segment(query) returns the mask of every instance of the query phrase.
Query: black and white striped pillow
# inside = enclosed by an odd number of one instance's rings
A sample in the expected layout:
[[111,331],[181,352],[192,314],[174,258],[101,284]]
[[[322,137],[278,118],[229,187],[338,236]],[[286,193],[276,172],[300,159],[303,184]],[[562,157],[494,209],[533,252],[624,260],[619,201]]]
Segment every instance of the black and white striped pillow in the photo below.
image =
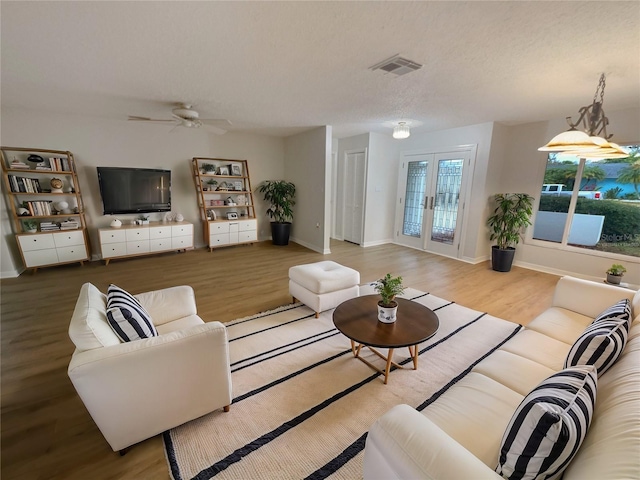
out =
[[108,289],[107,298],[107,317],[109,324],[118,337],[125,342],[158,336],[157,331],[149,314],[133,296],[121,288],[111,284]]
[[628,322],[617,318],[592,322],[576,341],[570,350],[565,360],[564,367],[579,365],[595,365],[598,370],[598,377],[612,366],[619,357],[623,350],[626,344],[628,336]]
[[587,433],[594,411],[597,383],[597,374],[595,366],[578,366],[563,370],[547,378],[528,394],[515,411],[502,439],[497,473],[509,480],[548,479],[555,479],[560,477],[578,450]]
[[623,299],[611,306],[606,309],[596,317],[592,323],[595,323],[611,319],[618,319],[626,321],[626,328],[628,332],[630,328],[631,316],[631,305],[629,299]]

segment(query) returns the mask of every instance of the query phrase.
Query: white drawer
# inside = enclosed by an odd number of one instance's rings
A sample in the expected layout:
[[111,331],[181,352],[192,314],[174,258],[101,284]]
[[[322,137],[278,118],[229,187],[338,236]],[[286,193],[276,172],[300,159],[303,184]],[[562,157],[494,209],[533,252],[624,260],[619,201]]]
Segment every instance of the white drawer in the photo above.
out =
[[167,225],[168,226],[149,227],[149,238],[151,239],[170,238],[171,236],[172,227]]
[[210,222],[209,225],[209,231],[210,235],[216,234],[227,233],[229,232],[229,223],[227,222],[223,222],[219,223],[215,222]]
[[125,230],[126,234],[126,242],[130,242],[142,240],[149,240],[149,232],[150,228],[146,227],[144,228],[129,229]]
[[59,262],[56,249],[46,249],[30,251],[23,252],[26,267],[34,267],[44,265],[54,264]]
[[257,231],[253,230],[251,231],[240,231],[239,234],[239,242],[252,242],[257,241]]
[[35,234],[31,235],[22,235],[18,237],[21,248],[23,252],[54,248],[55,248],[55,244],[53,238],[53,234],[42,234],[40,235]]
[[103,244],[111,243],[126,242],[126,232],[123,230],[100,230],[100,243]]
[[123,256],[127,254],[127,246],[125,242],[121,242],[119,243],[114,243],[104,244],[101,246],[102,254],[102,259],[107,258]]
[[189,224],[185,225],[174,225],[171,227],[172,231],[172,236],[175,237],[191,235],[193,235],[193,226],[192,224]]
[[257,222],[254,218],[253,220],[244,220],[239,222],[239,231],[256,230],[257,232]]
[[62,232],[53,234],[55,244],[57,248],[62,247],[78,245],[84,245],[84,236],[82,231],[72,231],[68,232]]
[[229,236],[228,232],[223,234],[218,234],[210,235],[209,246],[212,247],[224,245],[228,245],[229,243]]
[[239,223],[237,222],[230,222],[229,225],[229,232],[232,233],[237,233],[239,230]]
[[126,242],[126,251],[128,255],[146,253],[148,253],[150,248],[148,239],[135,242]]
[[173,237],[172,240],[172,249],[182,249],[191,248],[193,245],[193,240],[191,236],[181,236],[179,237]]
[[172,248],[171,244],[172,242],[172,238],[161,238],[157,239],[152,239],[149,241],[150,251],[153,252],[171,250]]
[[73,246],[69,246],[60,248],[57,248],[57,253],[59,262],[65,262],[78,261],[87,259],[86,249],[85,249],[84,245],[77,245]]

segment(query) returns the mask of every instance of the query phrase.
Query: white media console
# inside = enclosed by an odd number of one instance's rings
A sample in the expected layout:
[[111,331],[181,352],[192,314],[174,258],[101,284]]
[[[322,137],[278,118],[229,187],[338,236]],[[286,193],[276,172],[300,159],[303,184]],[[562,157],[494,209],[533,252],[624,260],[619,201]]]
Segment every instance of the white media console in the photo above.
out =
[[99,228],[99,235],[102,258],[107,266],[111,259],[145,255],[163,252],[193,249],[193,223],[184,222],[152,222],[148,225],[124,225],[119,228]]

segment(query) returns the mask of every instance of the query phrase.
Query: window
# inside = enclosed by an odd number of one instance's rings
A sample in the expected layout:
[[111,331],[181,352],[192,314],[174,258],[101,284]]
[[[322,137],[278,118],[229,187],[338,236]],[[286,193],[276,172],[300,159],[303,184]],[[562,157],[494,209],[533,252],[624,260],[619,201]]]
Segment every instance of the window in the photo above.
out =
[[640,257],[640,144],[629,147],[632,153],[627,159],[613,159],[598,161],[579,159],[559,153],[549,153],[537,214],[535,218],[533,238],[564,245],[636,257]]

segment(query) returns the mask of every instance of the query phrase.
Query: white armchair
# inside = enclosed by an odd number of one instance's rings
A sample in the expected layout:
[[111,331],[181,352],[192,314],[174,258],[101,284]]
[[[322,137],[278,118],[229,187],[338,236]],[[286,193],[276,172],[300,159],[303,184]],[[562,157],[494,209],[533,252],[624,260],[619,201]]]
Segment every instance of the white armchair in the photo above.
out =
[[114,451],[118,451],[143,440],[220,408],[228,412],[231,401],[231,379],[226,328],[219,322],[204,323],[197,314],[193,289],[188,286],[181,286],[135,295],[138,300],[151,316],[160,336],[122,343],[109,326],[106,316],[106,296],[89,282],[82,286],[70,324],[69,335],[76,347],[69,365],[68,374],[78,394],[103,435]]

